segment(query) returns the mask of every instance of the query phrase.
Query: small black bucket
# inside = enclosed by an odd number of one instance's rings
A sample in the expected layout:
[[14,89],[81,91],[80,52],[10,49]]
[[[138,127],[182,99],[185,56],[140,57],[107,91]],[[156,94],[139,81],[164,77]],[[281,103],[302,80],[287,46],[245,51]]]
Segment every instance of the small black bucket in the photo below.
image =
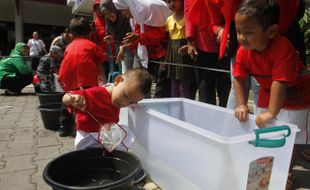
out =
[[45,168],[43,172],[43,177],[46,183],[51,186],[55,190],[132,190],[133,188],[134,178],[140,170],[141,166],[140,162],[136,156],[130,153],[116,150],[111,153],[104,154],[103,148],[92,148],[83,150],[75,151],[65,154],[51,161]]
[[42,120],[45,128],[47,129],[54,130],[58,130],[60,126],[60,122],[59,119],[61,115],[61,111],[62,103],[56,102],[53,103],[43,104],[38,107],[38,108],[40,111]]
[[64,94],[65,93],[59,92],[41,92],[37,93],[37,94],[39,98],[39,101],[41,105],[44,104],[56,102],[62,102],[62,98]]

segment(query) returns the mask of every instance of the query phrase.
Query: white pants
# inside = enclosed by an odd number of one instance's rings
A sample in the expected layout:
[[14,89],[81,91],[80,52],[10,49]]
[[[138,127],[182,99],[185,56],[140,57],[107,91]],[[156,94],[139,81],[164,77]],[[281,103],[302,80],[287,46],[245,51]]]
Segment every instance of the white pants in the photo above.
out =
[[[281,109],[278,115],[276,116],[277,120],[293,124],[297,125],[300,130],[300,132],[297,132],[295,142],[295,144],[309,144],[310,138],[309,132],[310,128],[310,114],[309,112],[310,108],[306,108],[306,109],[297,110],[293,110]],[[258,108],[258,112],[260,113],[261,112],[267,111],[267,109],[263,108]],[[307,137],[308,135],[308,142],[306,142]]]
[[[76,131],[75,144],[75,150],[87,149],[88,148],[100,147],[104,148],[102,144],[98,141],[98,134],[97,132],[93,132],[91,133],[79,130]],[[127,135],[120,145],[115,149],[120,150],[122,150],[127,151],[127,150],[135,140],[135,137],[133,133],[127,126],[121,125],[122,128],[126,131]]]
[[102,147],[102,146],[98,141],[98,133],[91,133],[79,130],[76,131],[75,144],[75,149],[78,150],[84,149],[92,147]]

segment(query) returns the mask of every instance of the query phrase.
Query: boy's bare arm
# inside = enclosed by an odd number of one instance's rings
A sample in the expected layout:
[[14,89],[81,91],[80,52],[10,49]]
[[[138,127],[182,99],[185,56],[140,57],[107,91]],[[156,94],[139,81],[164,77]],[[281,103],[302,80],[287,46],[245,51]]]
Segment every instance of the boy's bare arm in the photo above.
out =
[[243,122],[247,120],[249,111],[249,109],[247,105],[247,98],[246,87],[246,83],[245,79],[235,78],[234,81],[234,87],[236,95],[237,105],[236,109],[235,110],[235,117],[237,117],[239,121]]
[[86,101],[85,97],[75,94],[69,94],[67,93],[64,95],[62,100],[64,104],[68,106],[72,106],[83,111],[85,111],[86,107]]
[[285,97],[287,85],[278,81],[273,81],[271,87],[269,103],[268,107],[268,111],[260,113],[258,115],[256,119],[256,123],[260,128],[265,127],[265,123],[271,121],[276,118],[277,115],[282,107]]

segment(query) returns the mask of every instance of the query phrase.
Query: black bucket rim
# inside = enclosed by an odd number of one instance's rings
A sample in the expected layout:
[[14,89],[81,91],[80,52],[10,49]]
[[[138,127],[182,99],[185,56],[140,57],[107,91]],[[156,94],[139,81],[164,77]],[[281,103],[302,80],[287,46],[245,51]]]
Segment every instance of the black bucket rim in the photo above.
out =
[[[50,102],[52,103],[47,103],[39,105],[37,108],[39,111],[44,111],[48,112],[53,111],[61,110],[61,107],[63,104],[64,103],[58,102]],[[42,106],[47,106],[50,105],[59,105],[60,107],[58,108],[45,108]]]
[[63,95],[66,93],[62,92],[37,92],[36,95],[41,96],[56,95]]
[[[43,178],[46,183],[54,188],[60,188],[63,190],[73,190],[71,189],[78,190],[97,190],[102,188],[106,188],[106,190],[110,190],[111,188],[115,188],[121,185],[125,182],[131,178],[133,178],[133,182],[134,180],[134,176],[138,174],[138,173],[142,168],[141,162],[140,161],[137,156],[132,153],[128,151],[127,152],[119,150],[115,150],[111,153],[115,152],[120,152],[125,153],[133,157],[137,164],[136,168],[128,175],[125,177],[111,183],[101,185],[94,187],[83,187],[68,185],[61,184],[51,179],[47,174],[48,174],[48,170],[51,166],[53,164],[59,159],[66,156],[70,154],[78,154],[78,152],[95,150],[104,152],[105,151],[103,148],[99,147],[97,148],[92,148],[80,150],[75,150],[62,155],[56,158],[55,158],[47,164],[43,171]],[[107,151],[106,154],[110,154]]]

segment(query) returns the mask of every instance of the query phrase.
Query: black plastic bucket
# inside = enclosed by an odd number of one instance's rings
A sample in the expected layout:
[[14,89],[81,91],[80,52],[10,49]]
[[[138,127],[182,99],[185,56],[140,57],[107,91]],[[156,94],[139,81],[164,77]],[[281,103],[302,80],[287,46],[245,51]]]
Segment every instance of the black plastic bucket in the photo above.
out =
[[51,186],[55,190],[129,190],[133,189],[134,178],[140,170],[141,166],[140,162],[136,156],[130,153],[116,150],[111,153],[104,154],[103,148],[92,148],[83,150],[75,151],[65,154],[48,163],[43,172],[43,177],[46,183]]
[[41,116],[44,126],[46,129],[55,130],[59,129],[60,125],[60,123],[59,119],[61,115],[61,111],[62,103],[56,102],[53,103],[43,104],[38,107],[39,111],[40,109]]
[[44,104],[56,102],[62,102],[62,98],[64,94],[65,93],[59,92],[40,92],[36,94],[38,95],[40,104]]

